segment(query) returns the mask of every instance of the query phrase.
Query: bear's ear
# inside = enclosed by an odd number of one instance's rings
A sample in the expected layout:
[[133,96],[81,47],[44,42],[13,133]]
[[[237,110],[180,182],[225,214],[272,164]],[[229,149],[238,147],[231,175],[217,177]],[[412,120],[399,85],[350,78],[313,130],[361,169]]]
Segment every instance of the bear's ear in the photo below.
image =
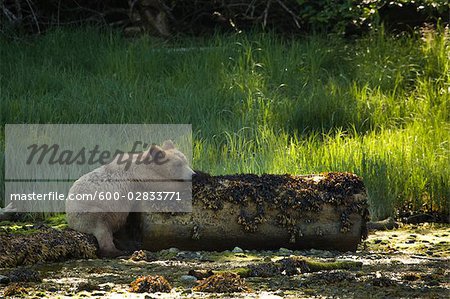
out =
[[168,150],[176,148],[175,147],[175,146],[172,140],[166,140],[165,142],[164,140],[163,146],[162,146],[164,150]]
[[152,144],[152,145],[148,151],[151,156],[152,157],[156,157],[157,153],[163,151],[163,149],[157,145],[156,144]]

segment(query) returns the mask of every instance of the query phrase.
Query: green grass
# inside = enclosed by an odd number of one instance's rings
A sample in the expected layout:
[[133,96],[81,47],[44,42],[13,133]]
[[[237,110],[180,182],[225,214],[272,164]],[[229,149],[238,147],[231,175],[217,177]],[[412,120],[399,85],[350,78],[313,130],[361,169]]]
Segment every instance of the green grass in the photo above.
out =
[[[0,221],[0,232],[4,231],[9,232],[16,234],[21,234],[26,235],[31,234],[39,230],[39,228],[35,227],[35,223],[39,220],[32,217],[25,217],[26,219],[22,219],[20,222],[16,221]],[[64,214],[59,214],[58,215],[48,216],[42,224],[56,229],[64,229],[68,227],[66,219]]]
[[[398,207],[407,206],[414,210],[423,209],[450,213],[450,43],[448,30],[431,31],[411,37],[391,37],[381,31],[353,41],[324,36],[313,36],[291,40],[282,39],[273,34],[218,36],[207,39],[182,39],[166,42],[147,37],[127,41],[116,33],[88,29],[66,30],[54,30],[43,36],[16,41],[0,40],[1,54],[1,104],[0,124],[23,123],[192,123],[194,134],[194,168],[217,174],[242,172],[307,174],[328,171],[350,171],[362,176],[369,191],[372,215],[377,218],[393,215]],[[173,51],[180,47],[203,47],[197,50]],[[3,133],[0,142],[4,149]]]

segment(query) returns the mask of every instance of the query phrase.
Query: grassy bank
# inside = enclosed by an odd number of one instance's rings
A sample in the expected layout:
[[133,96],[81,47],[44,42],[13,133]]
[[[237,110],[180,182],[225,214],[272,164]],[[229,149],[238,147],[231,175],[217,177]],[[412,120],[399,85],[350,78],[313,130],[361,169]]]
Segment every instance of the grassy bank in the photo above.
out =
[[351,171],[363,176],[370,195],[372,215],[378,219],[393,214],[398,207],[407,206],[415,210],[424,209],[448,212],[450,203],[450,44],[448,32],[423,32],[413,37],[390,37],[381,32],[356,40],[317,36],[287,41],[270,34],[220,36],[209,39],[184,39],[166,43],[147,37],[127,41],[115,33],[100,33],[95,30],[83,29],[75,31],[54,31],[38,38],[16,41],[0,40],[1,54],[1,124],[10,123],[192,123],[194,134],[194,168],[217,174],[241,172],[302,174],[329,171]]

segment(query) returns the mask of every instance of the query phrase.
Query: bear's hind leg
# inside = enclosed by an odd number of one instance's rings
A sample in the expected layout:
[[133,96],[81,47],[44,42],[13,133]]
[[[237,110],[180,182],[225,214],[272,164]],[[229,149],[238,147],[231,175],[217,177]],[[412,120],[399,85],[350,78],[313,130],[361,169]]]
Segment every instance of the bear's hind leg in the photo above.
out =
[[123,254],[123,252],[115,247],[113,240],[113,234],[110,229],[103,225],[97,227],[94,233],[93,233],[97,240],[99,245],[100,251],[100,256],[105,257],[115,257],[119,256]]

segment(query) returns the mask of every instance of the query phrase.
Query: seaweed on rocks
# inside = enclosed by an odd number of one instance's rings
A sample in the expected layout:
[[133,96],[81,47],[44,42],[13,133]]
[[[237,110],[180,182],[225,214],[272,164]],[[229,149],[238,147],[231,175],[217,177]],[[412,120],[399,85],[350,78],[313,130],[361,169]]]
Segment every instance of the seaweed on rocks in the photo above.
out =
[[98,249],[97,241],[94,236],[78,232],[71,229],[60,230],[48,227],[44,227],[37,231],[26,235],[20,234],[15,234],[4,232],[0,232],[0,250],[2,254],[0,257],[0,267],[14,267],[20,265],[32,265],[41,262],[54,262],[63,261],[68,259],[85,258],[96,258]]
[[168,281],[162,276],[158,275],[149,275],[140,277],[133,281],[130,285],[130,292],[139,293],[143,293],[147,292],[151,293],[160,292],[166,292],[166,293],[171,291],[172,287]]
[[230,272],[225,272],[221,273],[218,273],[208,277],[200,281],[198,285],[193,288],[193,291],[201,292],[218,293],[246,292],[250,292],[251,290],[247,285],[244,280],[238,274]]

